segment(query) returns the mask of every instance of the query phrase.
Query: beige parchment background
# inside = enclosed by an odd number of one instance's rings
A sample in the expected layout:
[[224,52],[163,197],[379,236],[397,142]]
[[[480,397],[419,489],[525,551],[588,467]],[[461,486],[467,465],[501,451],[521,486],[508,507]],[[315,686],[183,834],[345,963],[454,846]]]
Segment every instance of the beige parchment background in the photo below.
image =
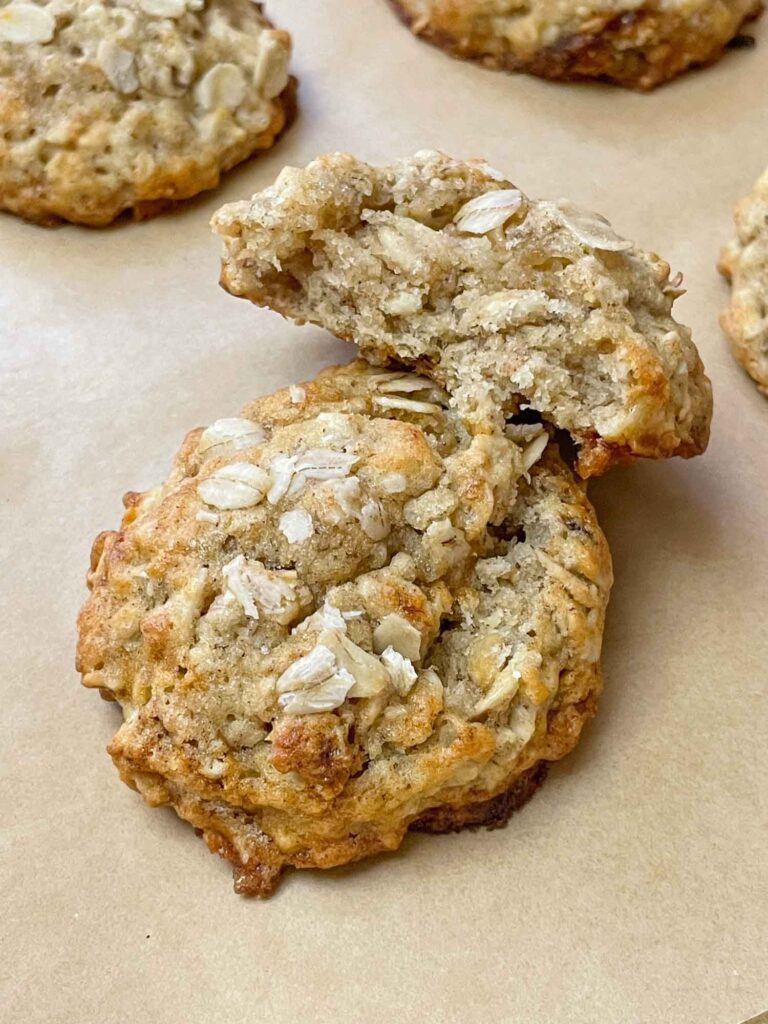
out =
[[[731,235],[731,208],[768,162],[768,22],[757,30],[759,46],[645,97],[603,87],[559,86],[456,62],[411,38],[380,0],[271,0],[269,12],[294,34],[302,116],[274,152],[229,175],[222,190],[156,221],[104,231],[40,229],[0,216],[0,532],[2,595],[0,1018],[4,1022],[201,1024],[253,1022],[360,1024],[734,1024],[768,1007],[768,404],[731,360],[715,319],[727,293],[714,268],[719,246]],[[605,640],[606,689],[600,715],[579,747],[506,831],[408,839],[400,854],[324,874],[294,873],[270,902],[248,902],[232,894],[228,870],[168,811],[150,810],[119,781],[104,748],[116,724],[116,710],[79,687],[73,668],[74,626],[92,536],[119,521],[121,494],[159,482],[187,428],[233,413],[247,400],[353,354],[317,329],[300,329],[225,295],[217,286],[218,245],[206,225],[216,206],[267,185],[285,163],[304,163],[323,150],[346,149],[380,162],[427,146],[491,160],[531,194],[568,197],[609,216],[618,231],[663,254],[687,278],[678,316],[691,324],[715,386],[717,409],[710,452],[691,463],[643,464],[614,472],[591,489],[614,553],[617,580]]]

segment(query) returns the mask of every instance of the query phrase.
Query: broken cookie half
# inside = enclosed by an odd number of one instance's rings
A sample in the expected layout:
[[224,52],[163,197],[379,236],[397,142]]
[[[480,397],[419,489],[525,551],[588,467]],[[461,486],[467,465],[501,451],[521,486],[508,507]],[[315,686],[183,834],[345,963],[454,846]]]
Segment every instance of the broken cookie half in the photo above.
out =
[[285,168],[272,186],[248,200],[223,206],[211,222],[224,241],[221,282],[227,290],[298,321],[318,324],[358,345],[365,359],[384,366],[394,362],[411,366],[445,388],[463,421],[476,430],[491,429],[530,409],[573,436],[578,448],[577,470],[584,477],[601,473],[612,463],[634,457],[694,456],[707,446],[712,406],[710,385],[688,329],[673,320],[672,305],[681,292],[681,277],[670,278],[669,264],[620,237],[605,219],[566,202],[527,198],[506,176],[480,161],[460,161],[426,150],[388,166],[374,167],[345,154],[323,155],[303,169]]

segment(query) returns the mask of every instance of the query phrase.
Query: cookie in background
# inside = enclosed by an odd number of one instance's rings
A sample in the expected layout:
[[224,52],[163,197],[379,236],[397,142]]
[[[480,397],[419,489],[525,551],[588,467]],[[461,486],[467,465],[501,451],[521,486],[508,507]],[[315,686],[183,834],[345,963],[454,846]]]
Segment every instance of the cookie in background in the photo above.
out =
[[735,210],[736,237],[722,251],[719,268],[730,282],[732,289],[730,302],[721,315],[721,323],[730,342],[735,357],[757,384],[760,391],[768,398],[768,170],[756,183],[751,194],[740,202]]
[[129,209],[136,220],[152,216],[176,202],[217,186],[222,173],[256,152],[271,147],[293,113],[295,83],[288,71],[291,43],[288,33],[272,27],[259,4],[245,0],[124,0],[119,5],[96,0],[49,0],[39,3],[14,0],[0,8],[0,208],[45,225],[62,220],[102,227]]
[[641,90],[653,89],[689,68],[717,61],[728,45],[751,44],[752,40],[739,34],[743,25],[762,11],[762,0],[653,0],[641,4],[634,0],[531,0],[525,3],[511,3],[507,0],[390,0],[391,5],[415,34],[459,57],[474,58],[491,67],[525,72],[549,79],[573,80],[598,79]]

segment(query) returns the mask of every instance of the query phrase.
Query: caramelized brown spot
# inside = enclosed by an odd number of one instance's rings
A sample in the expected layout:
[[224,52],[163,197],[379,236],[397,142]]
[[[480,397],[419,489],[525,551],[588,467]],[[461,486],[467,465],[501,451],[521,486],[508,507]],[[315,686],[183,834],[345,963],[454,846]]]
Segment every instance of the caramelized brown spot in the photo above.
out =
[[215,832],[196,829],[199,835],[203,836],[210,851],[219,855],[233,864],[234,891],[240,895],[264,897],[269,896],[275,889],[283,869],[282,865],[269,863],[253,859],[247,864],[243,864],[232,844],[226,838]]
[[335,714],[326,713],[317,715],[287,716],[275,724],[271,735],[272,745],[272,764],[281,773],[294,771],[310,784],[319,788],[328,796],[334,795],[342,790],[356,766],[356,750],[348,744],[346,726]]

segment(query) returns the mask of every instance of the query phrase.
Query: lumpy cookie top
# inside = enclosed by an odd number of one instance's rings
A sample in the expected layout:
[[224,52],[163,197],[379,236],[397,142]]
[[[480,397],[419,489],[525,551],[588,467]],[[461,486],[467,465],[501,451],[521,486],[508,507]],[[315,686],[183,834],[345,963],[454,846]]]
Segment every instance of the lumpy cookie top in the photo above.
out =
[[458,55],[477,58],[491,66],[523,71],[554,79],[600,78],[634,88],[651,89],[691,66],[714,61],[748,18],[755,16],[763,9],[761,0],[548,0],[389,0],[415,33]]
[[340,337],[355,341],[366,358],[383,364],[391,357],[414,366],[447,389],[462,416],[478,428],[484,423],[499,427],[507,417],[529,408],[574,436],[579,446],[579,470],[584,476],[601,472],[614,460],[637,456],[698,455],[706,446],[711,415],[711,390],[689,330],[674,320],[671,307],[681,290],[667,263],[619,236],[603,218],[567,202],[528,198],[500,172],[479,161],[461,161],[425,150],[389,166],[373,167],[346,154],[323,155],[303,169],[285,168],[274,184],[248,201],[229,204],[216,213],[212,227],[225,239],[221,281],[225,289],[298,320],[320,324]]
[[737,237],[724,248],[719,267],[732,283],[732,295],[730,303],[722,315],[721,322],[732,345],[735,356],[757,383],[761,391],[768,396],[768,170],[758,180],[752,193],[738,205],[735,216]]
[[125,721],[109,747],[123,777],[153,803],[170,803],[236,864],[247,891],[267,892],[284,865],[327,866],[398,845],[409,823],[426,808],[490,798],[542,758],[558,758],[574,744],[599,688],[599,653],[611,572],[607,547],[585,496],[561,461],[542,424],[509,424],[503,433],[470,435],[448,407],[446,394],[432,382],[401,370],[381,372],[360,362],[323,372],[315,381],[283,390],[188,436],[165,485],[143,494],[128,494],[122,529],[102,535],[94,545],[90,598],[81,614],[78,660],[84,683],[121,702]]
[[143,217],[163,204],[217,185],[220,173],[256,150],[270,145],[285,122],[283,95],[289,82],[290,36],[271,27],[259,5],[248,0],[52,0],[40,3],[16,1],[0,5],[0,206],[36,221],[66,219],[96,225],[107,223],[128,207]]

